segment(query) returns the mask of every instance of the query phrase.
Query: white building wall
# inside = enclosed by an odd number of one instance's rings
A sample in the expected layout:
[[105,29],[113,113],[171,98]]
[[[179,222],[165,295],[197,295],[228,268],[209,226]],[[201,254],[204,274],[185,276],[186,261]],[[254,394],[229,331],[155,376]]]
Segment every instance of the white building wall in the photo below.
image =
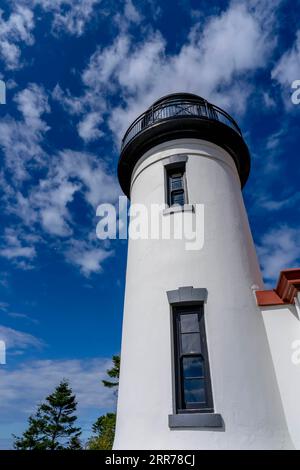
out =
[[291,437],[296,448],[300,450],[300,400],[299,396],[300,392],[300,321],[296,306],[291,305],[285,306],[275,306],[262,308],[262,314],[267,333],[270,348],[273,360],[278,383],[289,430]]
[[[255,285],[262,289],[261,276],[243,202],[238,175],[232,158],[227,152],[213,144],[195,139],[182,139],[162,144],[152,149],[138,163],[132,178],[131,203],[144,203],[149,208],[151,203],[164,203],[164,159],[172,155],[183,154],[188,156],[186,170],[189,204],[202,203],[205,207],[205,238],[203,250],[186,251],[184,240],[129,240],[128,253],[121,358],[121,369],[117,416],[117,425],[114,449],[272,449],[288,448],[292,446],[288,435],[262,317],[251,288]],[[188,429],[168,429],[168,415],[172,413],[172,373],[170,313],[166,292],[184,286],[206,288],[208,292],[205,316],[215,412],[222,415],[226,430]],[[164,215],[160,216],[177,218],[177,215]]]

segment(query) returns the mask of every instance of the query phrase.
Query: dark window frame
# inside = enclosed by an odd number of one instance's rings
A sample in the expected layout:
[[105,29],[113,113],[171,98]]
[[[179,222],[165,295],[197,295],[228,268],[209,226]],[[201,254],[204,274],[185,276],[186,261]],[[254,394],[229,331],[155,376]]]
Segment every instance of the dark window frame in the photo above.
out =
[[[187,185],[186,180],[186,161],[178,161],[178,162],[165,165],[165,191],[166,205],[169,207],[179,206],[183,206],[188,203]],[[182,175],[182,189],[178,190],[174,189],[171,189],[170,185],[171,175],[177,174],[177,173]],[[179,193],[181,190],[183,193],[183,204],[172,203],[172,194]]]
[[[176,413],[213,413],[214,409],[212,388],[208,352],[206,334],[204,310],[204,306],[203,303],[196,304],[195,303],[172,307],[172,315],[174,355],[175,401]],[[206,400],[204,404],[199,402],[195,405],[191,406],[185,406],[184,401],[184,384],[182,366],[182,359],[185,357],[199,357],[200,353],[195,353],[185,354],[181,352],[180,341],[180,336],[181,334],[179,328],[179,316],[192,313],[198,313],[199,329],[199,333],[201,344],[201,355],[203,358],[204,364],[203,362],[205,381],[205,388]]]

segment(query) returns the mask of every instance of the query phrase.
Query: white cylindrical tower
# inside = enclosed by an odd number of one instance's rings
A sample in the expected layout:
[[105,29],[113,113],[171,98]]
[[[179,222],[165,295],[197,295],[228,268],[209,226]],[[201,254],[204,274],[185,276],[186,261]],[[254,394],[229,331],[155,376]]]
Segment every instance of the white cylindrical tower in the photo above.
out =
[[279,449],[292,447],[286,424],[262,318],[253,293],[254,286],[262,287],[262,281],[241,192],[249,174],[250,160],[248,150],[238,127],[228,114],[195,95],[183,93],[165,97],[158,101],[131,125],[124,137],[118,172],[121,186],[133,205],[141,204],[150,212],[154,204],[165,205],[158,212],[159,223],[170,222],[175,228],[181,224],[195,228],[196,243],[188,245],[186,237],[166,239],[155,237],[129,239],[124,313],[115,449]]

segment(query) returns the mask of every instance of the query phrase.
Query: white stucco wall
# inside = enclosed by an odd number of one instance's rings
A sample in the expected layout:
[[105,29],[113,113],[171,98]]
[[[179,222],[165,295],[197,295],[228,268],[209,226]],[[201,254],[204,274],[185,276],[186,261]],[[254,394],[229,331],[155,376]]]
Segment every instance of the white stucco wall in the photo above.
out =
[[262,308],[262,312],[275,369],[287,422],[291,437],[296,448],[300,449],[300,371],[300,320],[295,305],[289,305],[287,306],[280,306],[266,307]]
[[[288,434],[261,312],[258,308],[251,287],[255,285],[262,289],[261,276],[243,202],[238,175],[232,157],[214,144],[194,139],[182,139],[162,144],[152,149],[139,161],[132,178],[131,203],[142,203],[149,207],[151,203],[164,203],[164,176],[163,159],[171,155],[184,154],[188,156],[186,170],[189,204],[202,203],[205,207],[205,238],[203,250],[187,252],[184,240],[129,240],[121,358],[121,368],[115,444],[115,449],[278,449],[292,446]],[[215,412],[222,414],[225,424],[225,431],[201,429],[170,430],[168,426],[168,415],[172,413],[172,391],[170,310],[166,292],[184,286],[202,287],[208,289],[208,299],[205,308],[205,316]],[[175,214],[160,216],[177,218]]]

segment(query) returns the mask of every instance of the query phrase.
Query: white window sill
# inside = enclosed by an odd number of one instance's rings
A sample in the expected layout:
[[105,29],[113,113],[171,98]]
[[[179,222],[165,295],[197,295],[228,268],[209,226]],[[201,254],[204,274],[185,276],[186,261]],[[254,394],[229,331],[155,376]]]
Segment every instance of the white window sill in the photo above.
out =
[[224,423],[221,415],[216,413],[187,413],[183,414],[177,414],[169,415],[169,428],[212,428],[224,429]]

